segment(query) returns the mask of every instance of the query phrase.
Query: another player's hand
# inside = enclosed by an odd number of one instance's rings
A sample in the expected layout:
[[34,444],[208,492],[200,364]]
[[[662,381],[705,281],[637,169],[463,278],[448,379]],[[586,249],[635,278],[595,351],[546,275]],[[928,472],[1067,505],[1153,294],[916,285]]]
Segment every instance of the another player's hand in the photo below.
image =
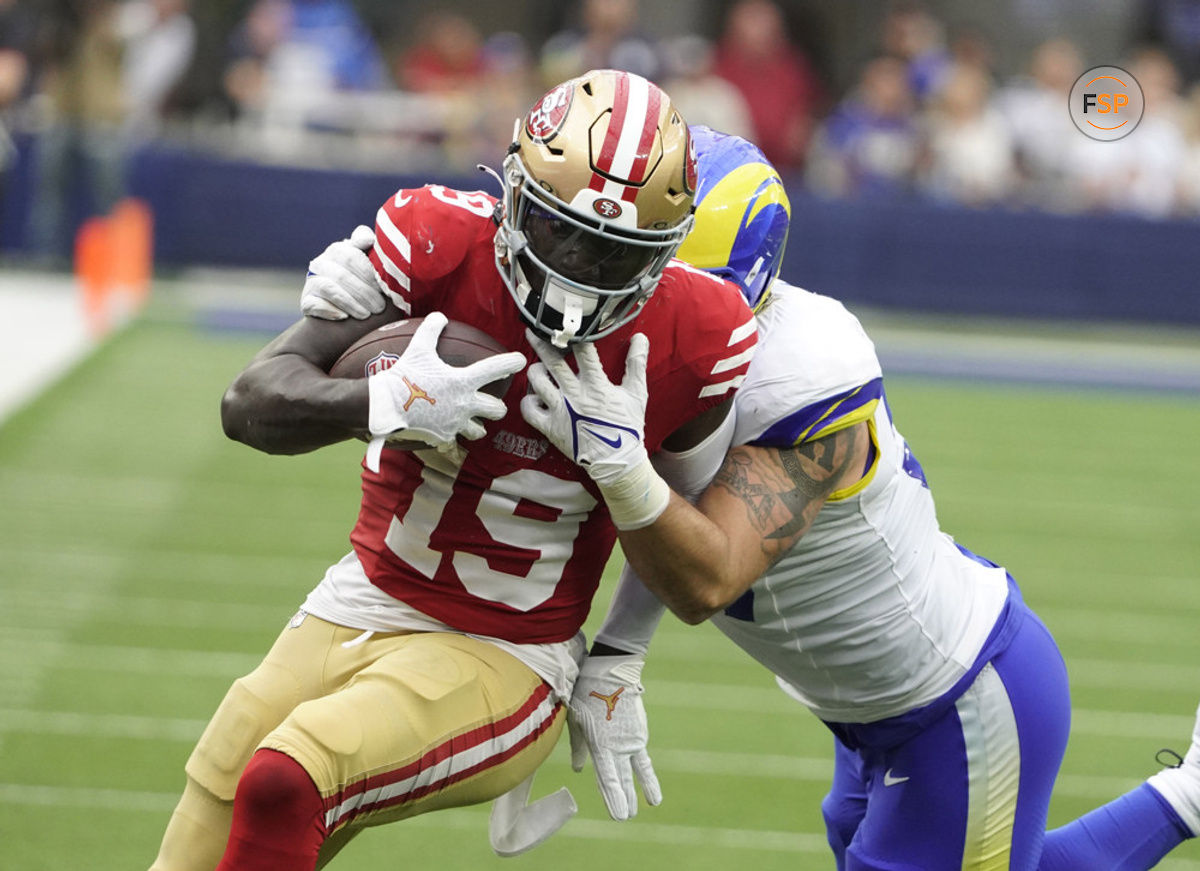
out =
[[369,377],[369,427],[372,437],[398,435],[423,441],[441,449],[452,448],[458,435],[476,440],[485,434],[484,425],[475,418],[495,420],[504,416],[507,408],[501,400],[480,390],[484,385],[515,373],[525,366],[525,357],[519,351],[497,354],[463,367],[450,366],[439,357],[436,350],[438,339],[447,322],[444,314],[436,312],[425,317],[398,361],[391,367]]
[[598,786],[611,818],[618,820],[631,819],[637,812],[636,778],[648,803],[655,807],[662,802],[661,788],[647,752],[648,726],[642,699],[641,673],[644,662],[640,656],[613,655],[586,657],[574,687],[568,710],[568,723],[572,768],[579,773],[590,752]]
[[370,227],[359,225],[353,232],[350,238],[334,242],[321,254],[310,262],[308,274],[301,294],[301,309],[304,315],[327,320],[363,319],[383,311],[386,301],[378,283],[376,272],[366,254],[374,246],[374,234]]
[[649,342],[642,333],[631,338],[622,382],[614,385],[605,374],[594,343],[578,343],[571,347],[579,370],[576,376],[561,351],[530,333],[526,333],[541,361],[529,368],[529,383],[533,392],[522,399],[521,410],[525,420],[544,434],[556,447],[586,470],[602,491],[618,529],[637,529],[654,521],[667,506],[670,490],[650,465],[644,442],[645,417],[648,398],[646,372]]

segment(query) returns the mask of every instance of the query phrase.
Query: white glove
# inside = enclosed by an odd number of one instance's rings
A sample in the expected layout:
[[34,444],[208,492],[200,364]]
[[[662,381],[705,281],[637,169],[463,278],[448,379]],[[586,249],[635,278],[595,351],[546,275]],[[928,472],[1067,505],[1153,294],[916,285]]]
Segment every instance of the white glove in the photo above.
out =
[[500,419],[507,411],[502,400],[481,391],[484,385],[517,372],[525,366],[525,358],[519,351],[497,354],[463,367],[450,366],[438,356],[435,345],[448,320],[444,314],[436,312],[426,316],[398,361],[391,367],[369,377],[369,429],[372,436],[396,436],[418,439],[442,450],[453,447],[457,435],[476,440],[485,434],[484,425],[473,418]]
[[321,255],[311,261],[301,296],[301,311],[306,316],[329,320],[342,320],[348,317],[363,319],[383,311],[386,302],[374,268],[367,256],[374,244],[374,233],[370,227],[359,225],[349,238],[330,244]]
[[493,850],[501,857],[513,857],[536,847],[558,831],[577,811],[577,806],[569,790],[565,786],[531,803],[527,803],[534,778],[532,774],[518,786],[494,800],[489,820],[489,839]]
[[640,656],[588,656],[581,667],[568,708],[568,724],[572,766],[575,772],[581,772],[589,752],[592,757],[597,783],[611,817],[616,820],[625,820],[637,815],[637,797],[634,782],[636,778],[648,803],[654,807],[662,803],[661,789],[647,752],[648,726],[642,699],[643,689],[639,680],[644,662]]
[[648,339],[640,332],[631,338],[623,380],[618,386],[608,379],[593,343],[582,343],[572,346],[580,374],[573,373],[561,351],[530,333],[526,334],[542,362],[529,367],[530,393],[522,399],[521,410],[525,420],[544,434],[557,448],[586,470],[601,490],[615,525],[622,530],[637,529],[652,523],[665,509],[670,497],[670,489],[652,467],[643,441],[647,399],[646,370]]

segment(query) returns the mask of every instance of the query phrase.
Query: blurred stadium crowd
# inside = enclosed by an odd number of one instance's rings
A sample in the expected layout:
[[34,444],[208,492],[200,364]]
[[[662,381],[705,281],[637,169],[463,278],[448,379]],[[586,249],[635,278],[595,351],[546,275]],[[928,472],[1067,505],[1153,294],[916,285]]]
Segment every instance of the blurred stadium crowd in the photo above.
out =
[[[522,10],[507,28],[489,5],[331,0],[0,0],[0,159],[10,164],[27,150],[36,191],[28,235],[36,248],[51,245],[68,185],[84,183],[100,211],[120,197],[130,154],[147,141],[176,142],[262,162],[408,172],[465,172],[479,162],[493,163],[510,140],[513,122],[547,86],[588,68],[610,66],[638,71],[664,85],[690,121],[751,137],[792,181],[829,196],[863,198],[923,197],[980,207],[1031,208],[1069,213],[1114,212],[1157,218],[1200,216],[1200,0],[1124,0],[1132,25],[1116,41],[1121,57],[1099,57],[1065,27],[1047,27],[1042,43],[1001,64],[1003,36],[948,20],[953,3],[865,3],[840,15],[870,16],[871,41],[839,76],[816,45],[836,41],[836,33],[801,33],[809,4],[770,0],[677,0],[678,16],[646,16],[651,3],[623,0],[496,4]],[[1131,136],[1099,147],[1072,127],[1066,98],[1077,75],[1098,63],[1120,63],[1136,76],[1145,94],[1147,114]],[[1088,5],[1007,0],[1013,10],[1055,7],[1085,17]],[[525,26],[532,16],[550,25],[539,34]]]

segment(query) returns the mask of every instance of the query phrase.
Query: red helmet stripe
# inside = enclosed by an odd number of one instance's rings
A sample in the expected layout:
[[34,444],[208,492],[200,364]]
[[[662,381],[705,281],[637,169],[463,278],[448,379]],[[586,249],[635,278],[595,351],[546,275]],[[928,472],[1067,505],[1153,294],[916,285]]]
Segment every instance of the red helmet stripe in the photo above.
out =
[[615,90],[609,124],[593,168],[593,174],[588,188],[628,202],[635,201],[645,176],[658,131],[658,123],[665,97],[660,89],[643,78],[623,72],[615,73]]
[[602,173],[611,173],[629,106],[629,98],[630,90],[628,74],[620,73],[617,77],[613,108],[603,145],[595,166]]
[[629,177],[632,180],[640,180],[644,177],[658,127],[658,120],[662,105],[663,93],[657,86],[649,83],[646,115],[633,164]]

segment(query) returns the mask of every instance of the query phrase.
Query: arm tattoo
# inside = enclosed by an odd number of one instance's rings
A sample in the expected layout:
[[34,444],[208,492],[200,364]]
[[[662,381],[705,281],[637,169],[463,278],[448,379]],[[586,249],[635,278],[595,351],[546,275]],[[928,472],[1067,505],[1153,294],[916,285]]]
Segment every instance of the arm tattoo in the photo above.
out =
[[714,482],[744,502],[752,526],[762,535],[764,552],[776,560],[808,530],[830,493],[851,483],[847,478],[857,461],[860,474],[865,453],[864,424],[858,424],[818,440],[787,449],[741,447],[731,451]]

